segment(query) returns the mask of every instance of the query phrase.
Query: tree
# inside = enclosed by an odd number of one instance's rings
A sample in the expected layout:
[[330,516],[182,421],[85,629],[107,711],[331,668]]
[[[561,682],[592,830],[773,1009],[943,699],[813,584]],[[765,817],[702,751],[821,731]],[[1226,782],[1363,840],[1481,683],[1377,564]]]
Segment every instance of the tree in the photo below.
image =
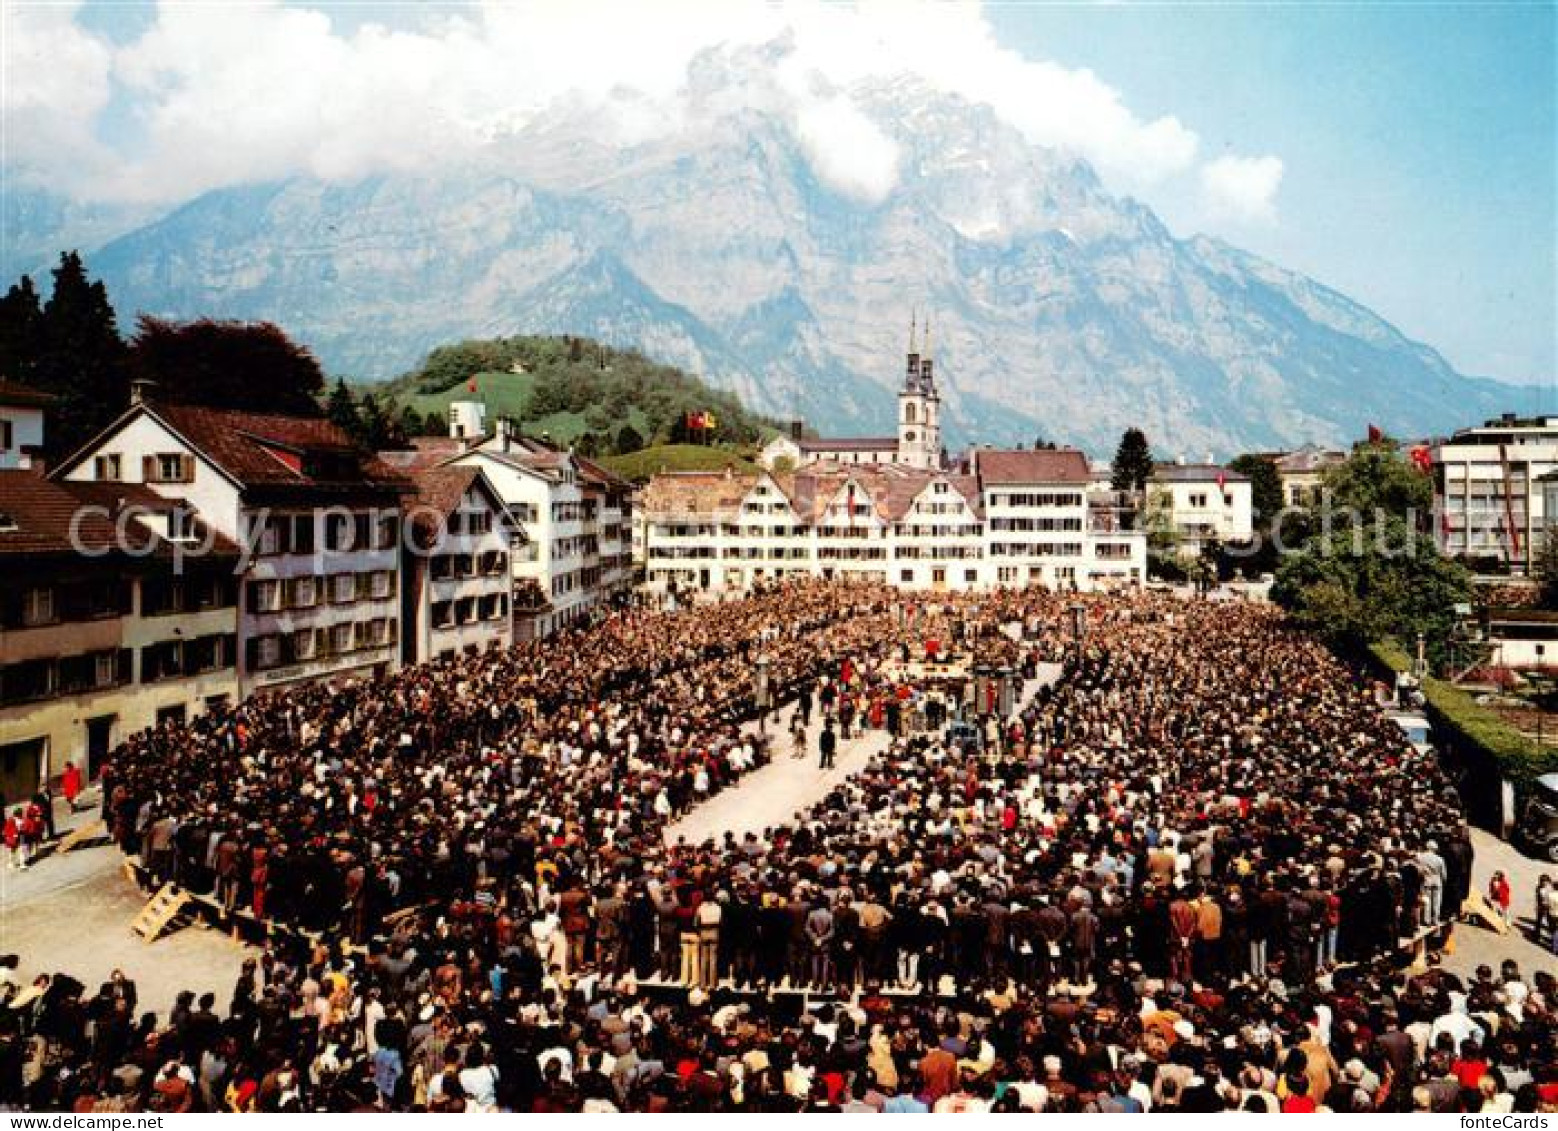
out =
[[1284,506],[1284,499],[1281,482],[1275,463],[1267,457],[1246,453],[1237,457],[1228,464],[1229,470],[1240,473],[1250,479],[1252,502],[1257,528],[1265,528]]
[[362,432],[362,422],[355,399],[343,380],[339,377],[328,398],[326,409],[326,418],[353,438],[359,437]]
[[1410,642],[1421,632],[1434,658],[1442,657],[1457,620],[1455,605],[1470,600],[1470,575],[1464,567],[1441,556],[1425,521],[1432,494],[1431,482],[1391,448],[1378,444],[1362,447],[1325,477],[1327,503],[1306,540],[1279,565],[1271,596],[1300,622],[1331,642],[1351,649],[1390,636]]
[[158,396],[166,400],[222,408],[311,416],[319,414],[318,399],[325,387],[324,375],[312,352],[292,341],[279,327],[269,322],[220,321],[204,318],[180,324],[143,314],[129,346],[129,361],[134,377],[156,381]]
[[407,438],[424,435],[424,419],[412,404],[406,404],[401,409],[398,423],[400,432]]
[[123,410],[128,401],[129,386],[124,344],[118,333],[116,316],[102,281],[90,281],[80,255],[73,251],[63,254],[53,273],[53,291],[42,312],[38,359],[33,372],[33,383],[59,397],[45,440],[51,454],[67,454],[88,440]]
[[645,447],[643,436],[630,424],[625,424],[618,432],[616,438],[616,454],[627,454],[641,450]]
[[374,394],[370,392],[364,394],[358,403],[359,427],[359,441],[370,450],[379,450],[395,446],[400,441],[392,429],[392,422]]
[[0,301],[0,375],[29,385],[36,380],[36,371],[44,346],[44,323],[41,302],[30,277],[24,275]]
[[1133,427],[1126,430],[1123,434],[1112,464],[1111,484],[1114,490],[1139,492],[1143,490],[1153,471],[1153,457],[1145,434],[1138,428]]
[[445,414],[438,411],[433,410],[423,415],[421,435],[428,436],[448,436],[448,423]]

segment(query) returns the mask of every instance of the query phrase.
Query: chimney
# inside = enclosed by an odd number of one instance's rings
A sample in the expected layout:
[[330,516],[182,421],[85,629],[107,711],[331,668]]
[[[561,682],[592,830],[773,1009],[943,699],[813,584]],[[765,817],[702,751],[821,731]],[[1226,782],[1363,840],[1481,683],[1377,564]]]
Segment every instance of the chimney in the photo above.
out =
[[495,423],[496,431],[496,436],[499,442],[499,452],[507,453],[510,447],[511,433],[511,424],[507,417],[498,417]]
[[797,419],[790,421],[790,439],[798,443],[803,439],[804,425],[802,420]]
[[137,378],[131,381],[130,390],[130,402],[132,406],[147,403],[156,387],[157,382],[144,378]]

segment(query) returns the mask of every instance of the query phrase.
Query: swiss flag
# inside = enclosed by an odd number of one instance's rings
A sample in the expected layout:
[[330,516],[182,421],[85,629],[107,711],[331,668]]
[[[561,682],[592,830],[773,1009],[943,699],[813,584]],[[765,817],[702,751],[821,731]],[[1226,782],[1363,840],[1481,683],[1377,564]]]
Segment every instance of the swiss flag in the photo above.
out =
[[1378,443],[1384,439],[1384,434],[1377,426],[1372,423],[1368,425],[1367,434],[1369,443]]
[[468,383],[468,391],[472,393],[477,392],[477,381],[473,376]]

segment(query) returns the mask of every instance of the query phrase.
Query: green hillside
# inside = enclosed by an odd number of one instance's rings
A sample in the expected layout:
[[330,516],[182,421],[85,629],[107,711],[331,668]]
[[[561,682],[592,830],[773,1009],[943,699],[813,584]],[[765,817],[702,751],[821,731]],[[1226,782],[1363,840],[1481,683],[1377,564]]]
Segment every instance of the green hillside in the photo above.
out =
[[601,462],[611,470],[624,478],[637,483],[647,482],[652,476],[662,471],[695,471],[718,470],[731,467],[738,471],[749,472],[756,469],[755,463],[733,451],[724,448],[682,444],[671,444],[656,446],[628,454],[605,457]]
[[[660,445],[680,446],[694,439],[749,453],[777,431],[775,423],[748,411],[733,394],[714,389],[680,369],[653,362],[636,351],[611,349],[584,337],[521,337],[463,342],[433,350],[419,368],[385,384],[360,388],[359,392],[371,392],[393,418],[409,407],[419,418],[433,415],[434,432],[453,401],[476,399],[486,404],[488,421],[508,417],[527,435],[542,436],[596,456],[627,454]],[[707,435],[690,435],[686,424],[689,413],[713,413],[716,428]]]

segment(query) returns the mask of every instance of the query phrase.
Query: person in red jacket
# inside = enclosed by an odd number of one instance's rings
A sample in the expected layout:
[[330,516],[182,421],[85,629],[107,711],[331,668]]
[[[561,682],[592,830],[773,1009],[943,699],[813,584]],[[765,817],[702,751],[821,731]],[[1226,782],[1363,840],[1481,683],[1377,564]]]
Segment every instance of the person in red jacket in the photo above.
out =
[[22,851],[22,835],[21,837],[23,811],[19,808],[6,815],[3,827],[3,839],[7,852],[10,867],[14,868],[27,866]]
[[61,790],[72,813],[76,811],[76,799],[81,794],[84,784],[81,772],[74,762],[67,762],[62,773],[61,784]]

